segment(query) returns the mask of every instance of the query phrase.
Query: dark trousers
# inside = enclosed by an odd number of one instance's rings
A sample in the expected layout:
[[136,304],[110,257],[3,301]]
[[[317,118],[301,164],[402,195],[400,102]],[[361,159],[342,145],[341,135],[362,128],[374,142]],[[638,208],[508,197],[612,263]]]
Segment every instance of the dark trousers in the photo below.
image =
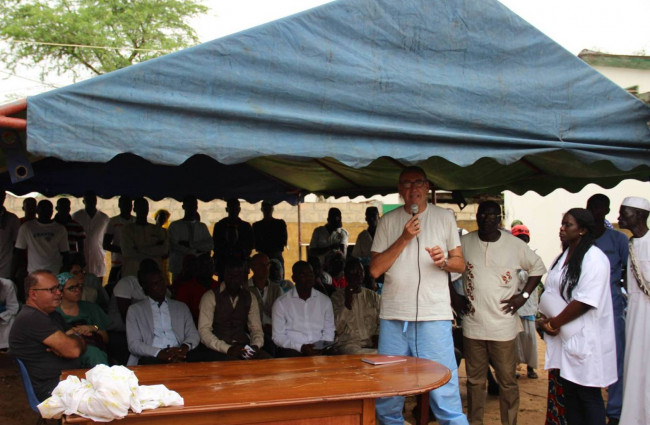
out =
[[303,357],[305,355],[300,352],[289,348],[287,348],[277,346],[276,357],[279,358]]
[[564,389],[565,401],[565,412],[568,425],[605,425],[606,421],[605,407],[601,392],[601,388],[583,386],[559,377],[559,379]]
[[[209,349],[202,344],[198,344],[200,345],[189,351],[186,356],[186,362],[196,362],[213,361],[212,354],[214,351]],[[154,357],[140,357],[138,364],[139,365],[166,364],[167,362],[161,361]]]

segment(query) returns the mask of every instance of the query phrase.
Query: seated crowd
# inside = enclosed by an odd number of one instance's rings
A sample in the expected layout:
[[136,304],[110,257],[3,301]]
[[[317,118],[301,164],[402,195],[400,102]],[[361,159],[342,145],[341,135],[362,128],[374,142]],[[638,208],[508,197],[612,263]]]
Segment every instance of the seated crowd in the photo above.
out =
[[[6,337],[12,353],[25,363],[40,400],[47,397],[56,384],[61,370],[103,364],[139,365],[180,362],[245,360],[308,355],[376,352],[379,314],[379,294],[362,287],[366,282],[363,261],[350,255],[347,267],[342,242],[331,243],[321,234],[325,246],[311,249],[309,261],[299,261],[291,267],[291,279],[285,279],[283,252],[286,241],[286,223],[272,217],[273,207],[268,203],[261,204],[264,218],[252,227],[238,217],[240,210],[239,201],[232,199],[227,202],[227,217],[215,224],[212,236],[200,219],[196,197],[187,196],[183,201],[184,218],[172,222],[167,229],[148,221],[149,207],[146,199],[121,197],[119,201],[120,215],[110,218],[96,208],[96,197],[89,191],[84,197],[84,209],[71,216],[69,199],[61,198],[57,203],[57,216],[52,220],[53,205],[48,199],[37,202],[35,215],[17,226],[13,261],[4,281],[10,283],[25,276],[23,307]],[[112,252],[108,285],[102,285],[104,269],[89,266],[99,262],[85,260],[102,249]],[[332,233],[342,234],[339,211],[335,216]],[[324,267],[319,258],[320,254],[326,262]]]
[[[617,424],[622,410],[646,412],[632,397],[624,409],[623,396],[646,384],[637,380],[622,381],[625,361],[639,361],[647,348],[646,324],[628,325],[627,355],[625,337],[626,300],[621,289],[621,277],[636,283],[628,289],[633,318],[649,307],[647,222],[650,203],[642,198],[626,198],[620,209],[619,224],[634,234],[631,244],[637,254],[628,261],[628,242],[624,234],[605,227],[610,201],[602,194],[590,198],[586,209],[574,208],[566,213],[559,228],[563,251],[549,269],[545,286],[540,283],[548,268],[529,246],[530,232],[522,223],[512,223],[512,231],[503,230],[501,206],[492,200],[480,203],[476,215],[478,230],[461,236],[451,213],[420,200],[418,193],[429,189],[420,169],[409,167],[403,174],[417,179],[400,181],[400,196],[421,202],[419,213],[405,207],[380,222],[376,207],[366,209],[368,228],[359,235],[354,249],[348,250],[348,233],[342,226],[341,210],[330,208],[326,225],[315,228],[308,251],[308,260],[285,267],[292,275],[285,279],[283,250],[287,242],[286,223],[273,217],[273,205],[262,203],[263,219],[252,225],[240,219],[240,201],[228,199],[225,218],[215,224],[212,234],[200,219],[196,197],[188,196],[183,200],[184,217],[165,228],[164,220],[148,222],[149,205],[145,198],[119,198],[120,215],[111,218],[96,209],[96,196],[91,192],[84,194],[84,209],[70,215],[70,202],[57,201],[57,216],[52,220],[53,206],[47,199],[37,203],[34,215],[26,214],[21,225],[14,215],[4,217],[5,230],[16,235],[11,247],[12,261],[0,269],[0,313],[11,311],[11,317],[0,316],[0,332],[13,354],[24,362],[40,401],[46,398],[56,386],[61,370],[103,364],[138,365],[206,361],[256,360],[277,357],[358,354],[408,354],[430,358],[429,352],[442,351],[457,387],[444,385],[442,391],[453,392],[454,402],[431,398],[431,407],[442,423],[483,423],[487,380],[495,370],[502,423],[516,424],[519,404],[516,364],[525,363],[528,379],[537,379],[537,331],[546,341],[546,365],[549,370],[549,406],[546,423],[593,424]],[[465,416],[459,401],[451,338],[444,345],[433,335],[451,336],[451,306],[455,312],[454,323],[463,336],[454,340],[458,357],[464,356],[467,376],[468,408]],[[377,406],[381,423],[401,422],[401,401],[384,399]],[[399,287],[397,276],[417,279],[417,301],[422,278],[422,298],[431,305],[412,303],[404,294],[416,287]],[[425,241],[432,236],[420,232],[420,220],[432,227],[440,226],[439,237],[447,240],[447,253]],[[409,245],[417,235],[424,240],[422,254],[416,237],[418,266],[411,267]],[[592,361],[587,364],[571,357],[587,343]],[[105,280],[104,250],[111,251],[111,270]],[[453,419],[445,418],[445,403],[454,404]],[[600,388],[609,387],[608,403],[603,402]],[[393,318],[390,314],[409,316],[412,309],[416,320]],[[411,322],[415,328],[415,355],[411,346]],[[420,261],[428,268],[421,274]],[[580,332],[568,331],[579,324]],[[417,343],[417,328],[423,333]]]

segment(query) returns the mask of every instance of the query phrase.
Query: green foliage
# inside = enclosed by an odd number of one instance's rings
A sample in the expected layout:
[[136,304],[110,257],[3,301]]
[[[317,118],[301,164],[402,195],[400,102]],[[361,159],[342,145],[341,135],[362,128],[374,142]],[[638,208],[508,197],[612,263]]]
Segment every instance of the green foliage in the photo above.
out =
[[[197,33],[185,22],[190,18],[207,12],[206,7],[192,0],[0,0],[0,35],[9,46],[9,50],[0,50],[0,58],[8,69],[15,70],[18,65],[31,65],[41,64],[44,74],[53,70],[59,74],[70,72],[76,77],[84,70],[96,74],[102,74],[140,62],[198,43]],[[37,43],[51,43],[62,45],[39,44]],[[77,47],[80,45],[98,47]]]

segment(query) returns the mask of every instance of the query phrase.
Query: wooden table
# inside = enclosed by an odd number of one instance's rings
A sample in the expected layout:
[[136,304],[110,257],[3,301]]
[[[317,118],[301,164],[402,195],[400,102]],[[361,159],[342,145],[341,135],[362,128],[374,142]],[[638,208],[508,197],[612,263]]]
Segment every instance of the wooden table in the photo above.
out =
[[[168,388],[177,392],[184,398],[185,406],[168,407],[145,411],[140,414],[130,414],[118,424],[223,424],[308,425],[325,424],[330,425],[375,424],[375,398],[398,395],[404,396],[423,394],[446,383],[451,377],[450,371],[442,365],[429,360],[407,357],[405,362],[374,366],[361,361],[362,355],[345,355],[247,361],[174,364],[157,366],[137,366],[132,368],[139,380],[140,385],[164,384]],[[92,422],[79,416],[73,415],[64,417],[63,423],[75,424]],[[64,371],[62,379],[70,375],[84,377],[85,370]],[[426,415],[421,415],[425,424],[429,410]]]

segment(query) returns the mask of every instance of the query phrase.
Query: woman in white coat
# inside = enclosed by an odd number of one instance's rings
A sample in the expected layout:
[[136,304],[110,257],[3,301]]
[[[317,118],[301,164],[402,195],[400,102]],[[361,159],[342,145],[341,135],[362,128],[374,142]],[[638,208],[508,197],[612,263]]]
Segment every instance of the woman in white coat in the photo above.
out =
[[565,395],[565,417],[567,425],[605,425],[605,409],[600,389],[609,385],[617,380],[615,341],[612,303],[609,282],[609,261],[603,252],[593,244],[594,239],[591,233],[594,221],[590,211],[574,207],[564,215],[560,230],[560,237],[564,250],[549,270],[545,284],[545,291],[540,301],[539,309],[543,316],[538,322],[538,326],[545,332],[546,352],[545,369],[559,369],[559,380]]

